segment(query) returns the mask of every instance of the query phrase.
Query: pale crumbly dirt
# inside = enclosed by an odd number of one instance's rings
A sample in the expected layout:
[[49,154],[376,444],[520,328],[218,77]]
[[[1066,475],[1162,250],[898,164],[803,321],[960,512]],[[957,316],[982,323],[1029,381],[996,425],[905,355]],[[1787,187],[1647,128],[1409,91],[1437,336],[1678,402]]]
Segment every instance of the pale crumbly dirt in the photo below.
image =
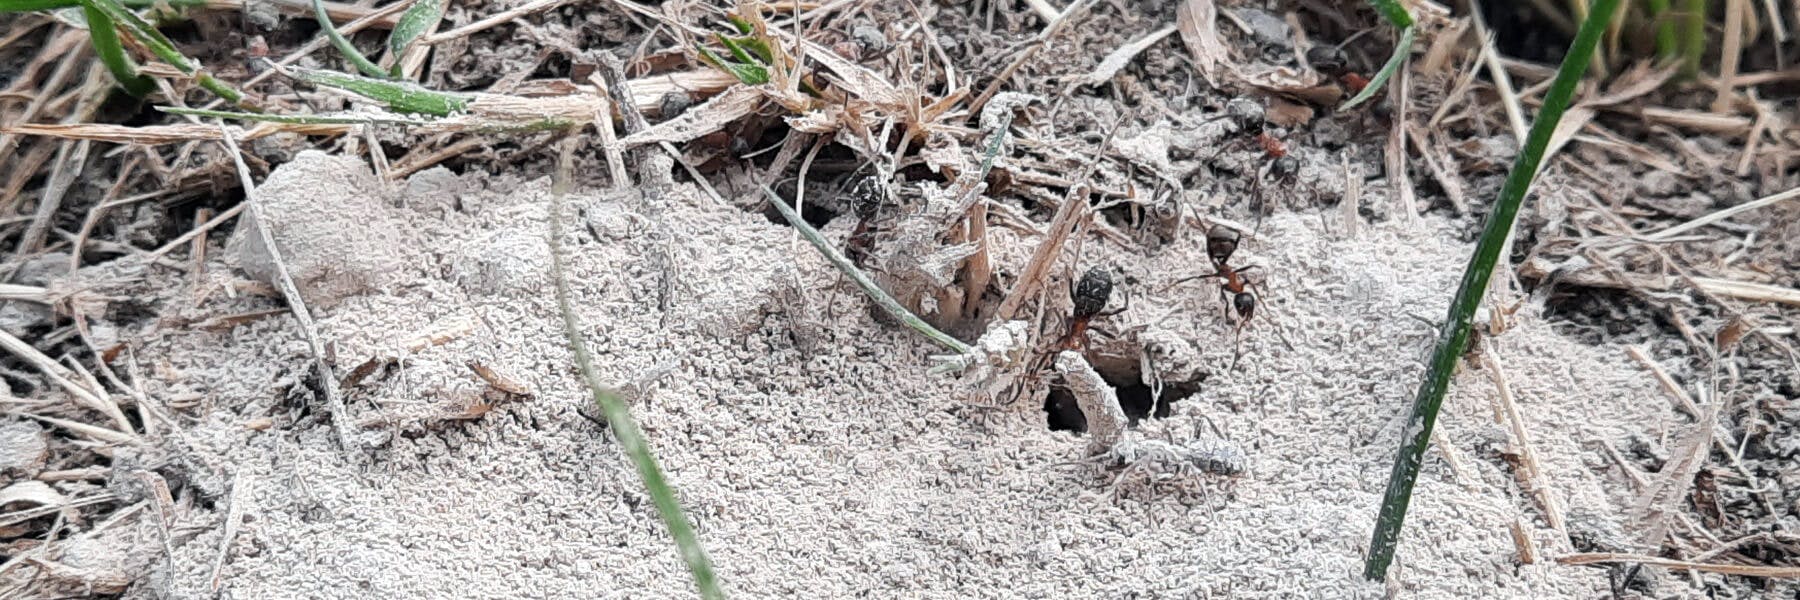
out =
[[[925,374],[936,349],[909,331],[879,324],[816,252],[783,227],[680,186],[653,198],[585,191],[570,198],[568,277],[602,376],[625,385],[672,364],[664,380],[644,384],[632,406],[731,592],[744,597],[800,596],[1027,597],[1379,597],[1390,591],[1359,576],[1374,515],[1433,327],[1412,316],[1439,319],[1469,247],[1439,222],[1366,224],[1351,236],[1333,214],[1271,216],[1239,255],[1270,270],[1268,317],[1246,330],[1236,370],[1230,331],[1209,283],[1165,289],[1204,262],[1204,237],[1191,226],[1151,257],[1133,256],[1090,238],[1081,263],[1113,265],[1131,306],[1097,328],[1156,340],[1210,373],[1202,390],[1142,430],[1180,442],[1219,431],[1249,452],[1251,469],[1237,479],[1191,474],[1150,484],[1078,464],[1086,443],[1073,432],[1049,432],[1038,400],[996,408],[965,404],[955,381]],[[321,276],[305,289],[339,377],[374,355],[405,358],[344,391],[368,451],[336,449],[296,321],[283,314],[221,332],[155,324],[120,334],[137,340],[152,398],[203,396],[164,443],[116,460],[179,473],[213,502],[173,507],[166,560],[155,520],[138,510],[105,529],[86,560],[138,564],[150,572],[126,596],[255,598],[683,596],[691,585],[637,478],[607,432],[578,413],[587,400],[562,337],[547,273],[547,182],[430,171],[387,190],[357,160],[307,152],[275,172],[263,188],[273,231],[293,263]],[[1456,465],[1434,449],[1421,478],[1391,587],[1405,598],[1600,597],[1609,589],[1606,570],[1519,562],[1509,527],[1522,522],[1543,557],[1571,551],[1512,476],[1486,373],[1467,369],[1455,382],[1440,424]],[[1687,426],[1619,347],[1586,345],[1559,336],[1529,310],[1495,343],[1549,479],[1579,537],[1618,537],[1631,490],[1600,446],[1679,435]],[[270,299],[217,292],[237,271],[217,262],[205,283],[165,270],[146,274],[168,312],[225,315],[276,306]],[[636,204],[661,202],[681,268],[666,321],[657,307],[658,274],[643,269],[654,248]],[[439,419],[479,403],[486,386],[466,365],[473,360],[535,392],[466,422]],[[1035,239],[995,228],[1001,277],[1013,277]],[[332,262],[305,253],[336,251],[324,238],[379,255]],[[338,211],[283,220],[329,198]],[[825,231],[840,240],[848,228],[840,219]],[[452,338],[409,353],[417,339]]]

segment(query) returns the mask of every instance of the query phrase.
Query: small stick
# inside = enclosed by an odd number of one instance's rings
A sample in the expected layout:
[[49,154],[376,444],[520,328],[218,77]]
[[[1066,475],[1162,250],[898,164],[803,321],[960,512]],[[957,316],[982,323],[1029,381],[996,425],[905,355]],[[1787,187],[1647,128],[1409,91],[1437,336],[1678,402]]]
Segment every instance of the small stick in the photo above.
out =
[[1053,24],[1063,12],[1056,8],[1046,0],[1025,0],[1027,5],[1042,18]]
[[1057,371],[1063,375],[1065,381],[1087,419],[1089,440],[1088,451],[1089,455],[1099,455],[1108,452],[1124,440],[1128,420],[1118,401],[1116,393],[1092,367],[1078,351],[1066,350],[1057,355],[1055,365]]
[[609,95],[605,93],[598,93],[602,100],[600,110],[596,111],[594,125],[599,135],[601,145],[609,170],[610,182],[615,190],[624,189],[633,185],[624,165],[623,154],[618,144],[618,138],[613,129],[613,104]]
[[1569,536],[1562,506],[1550,487],[1542,469],[1525,423],[1516,405],[1510,385],[1496,356],[1496,351],[1486,338],[1482,338],[1480,355],[1483,368],[1489,375],[1497,390],[1497,401],[1507,418],[1509,427],[1520,452],[1522,472],[1517,474],[1533,496],[1537,498],[1549,524],[1567,540]]
[[355,449],[347,432],[355,425],[349,418],[338,388],[338,383],[315,325],[296,286],[293,281],[267,222],[263,217],[255,192],[256,187],[231,131],[221,123],[222,141],[233,158],[246,199],[231,211],[247,206],[251,218],[276,270],[278,287],[287,300],[314,357],[334,432],[341,448],[346,450]]
[[1762,208],[1800,197],[1800,186],[1750,202],[1717,211],[1646,236],[1645,239],[1652,241],[1662,241],[1685,232],[1733,217],[1738,214]]
[[527,15],[552,9],[572,2],[574,0],[535,0],[525,4],[493,15],[452,30],[421,37],[416,43],[420,46],[428,46],[463,37],[506,23]]
[[1693,418],[1697,419],[1701,418],[1702,413],[1688,393],[1658,364],[1653,360],[1639,346],[1629,346],[1626,350],[1627,354],[1650,371],[1657,381],[1659,385],[1670,397],[1676,401],[1676,405]]
[[226,221],[236,217],[247,207],[248,203],[241,203],[202,223],[202,224],[151,252],[143,258],[147,260],[154,260],[159,258],[179,247],[202,236],[209,231]]
[[[194,236],[191,241],[190,250],[190,257],[193,262],[192,276],[197,284],[204,278],[206,272],[205,268],[207,241],[205,236]],[[195,219],[204,222],[210,219],[212,211],[210,208],[202,207],[196,210]]]
[[1738,72],[1742,48],[1744,24],[1744,18],[1749,9],[1746,0],[1727,0],[1724,12],[1724,28],[1719,71],[1715,80],[1715,91],[1716,97],[1710,108],[1714,113],[1725,113],[1729,111],[1735,98],[1732,83]]
[[969,106],[968,113],[979,114],[988,101],[1005,85],[1012,75],[1026,64],[1056,35],[1078,14],[1088,9],[1097,0],[1077,0],[1077,2],[1054,17],[1050,23],[1023,52],[997,74],[995,78]]

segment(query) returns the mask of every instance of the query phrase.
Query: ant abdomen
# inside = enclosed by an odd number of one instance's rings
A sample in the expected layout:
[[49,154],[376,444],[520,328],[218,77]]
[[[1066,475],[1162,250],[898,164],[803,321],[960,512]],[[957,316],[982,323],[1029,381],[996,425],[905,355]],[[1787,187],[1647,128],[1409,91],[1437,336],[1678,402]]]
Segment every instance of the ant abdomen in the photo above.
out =
[[1241,292],[1234,295],[1233,302],[1234,308],[1244,322],[1252,319],[1256,306],[1256,298],[1251,292]]
[[1077,285],[1073,296],[1074,306],[1074,318],[1085,319],[1093,317],[1103,311],[1108,303],[1114,286],[1110,273],[1102,267],[1095,267],[1090,269],[1082,276]]

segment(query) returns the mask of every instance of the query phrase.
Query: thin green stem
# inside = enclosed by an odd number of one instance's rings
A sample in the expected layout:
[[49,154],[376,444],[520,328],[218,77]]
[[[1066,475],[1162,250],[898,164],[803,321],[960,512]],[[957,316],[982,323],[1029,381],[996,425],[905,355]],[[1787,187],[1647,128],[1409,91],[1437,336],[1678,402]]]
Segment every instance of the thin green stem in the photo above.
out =
[[636,424],[622,398],[602,382],[595,369],[583,337],[581,324],[573,309],[565,273],[561,243],[563,218],[561,205],[571,186],[575,137],[571,136],[565,142],[552,190],[549,241],[552,276],[558,308],[562,318],[565,335],[575,357],[580,373],[621,448],[631,459],[693,578],[702,598],[709,600],[725,598],[705,551],[684,513],[674,492],[667,482],[642,432]]
[[125,52],[118,37],[115,23],[102,12],[91,6],[82,6],[88,26],[90,41],[95,50],[96,54],[112,75],[121,88],[134,97],[143,97],[155,88],[154,80],[140,74],[137,65]]
[[1403,29],[1414,26],[1414,21],[1410,14],[1398,0],[1370,0],[1370,4],[1374,6],[1390,24],[1397,28]]
[[1707,0],[1683,0],[1681,12],[1682,22],[1681,36],[1682,74],[1687,77],[1695,77],[1700,71],[1700,66],[1706,47],[1705,24]]
[[314,84],[348,91],[382,103],[392,111],[407,114],[424,114],[436,116],[446,116],[466,110],[473,98],[467,95],[435,91],[413,83],[360,77],[354,75],[322,70],[289,67],[289,72],[302,81]]
[[415,40],[437,24],[441,20],[444,7],[444,0],[418,0],[401,15],[388,39],[388,47],[393,64],[389,74],[394,78],[402,78],[404,66],[402,59],[406,51]]
[[1429,368],[1415,398],[1404,441],[1397,454],[1370,545],[1364,575],[1371,580],[1383,580],[1393,558],[1412,493],[1442,401],[1458,360],[1468,343],[1472,322],[1514,221],[1554,131],[1593,56],[1594,48],[1619,4],[1619,0],[1595,0],[1560,67],[1538,115],[1502,189],[1493,212],[1488,216],[1481,236],[1438,337]]
[[242,93],[205,72],[198,63],[182,55],[171,42],[150,24],[116,0],[82,0],[84,6],[95,9],[125,28],[132,37],[142,43],[157,57],[195,80],[196,84],[244,110],[260,112],[260,108],[245,99]]
[[1656,24],[1656,35],[1655,39],[1658,58],[1662,60],[1672,60],[1679,55],[1678,39],[1669,0],[1647,0],[1651,20]]
[[971,352],[971,347],[952,336],[936,329],[906,309],[871,280],[849,260],[827,242],[821,234],[797,214],[795,209],[766,186],[761,189],[769,201],[794,228],[844,274],[851,279],[880,306],[897,319],[934,342],[959,355]]
[[316,19],[332,46],[336,49],[361,72],[371,77],[380,78],[388,78],[388,73],[370,60],[357,49],[352,42],[343,36],[327,14],[322,0],[311,0]]
[[1384,88],[1389,78],[1401,68],[1410,52],[1416,35],[1416,27],[1404,27],[1400,33],[1400,39],[1388,60],[1384,65],[1357,95],[1343,105],[1339,110],[1349,110],[1372,98]]

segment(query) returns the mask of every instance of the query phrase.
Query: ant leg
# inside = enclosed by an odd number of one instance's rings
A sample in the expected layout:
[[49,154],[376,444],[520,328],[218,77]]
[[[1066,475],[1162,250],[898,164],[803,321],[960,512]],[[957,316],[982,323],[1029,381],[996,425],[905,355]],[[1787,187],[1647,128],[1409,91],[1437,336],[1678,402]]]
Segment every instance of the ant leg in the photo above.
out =
[[1124,306],[1112,311],[1107,311],[1096,314],[1095,317],[1109,317],[1118,315],[1129,310],[1131,302],[1132,295],[1129,290],[1123,290],[1123,298]]
[[1216,271],[1213,273],[1198,275],[1182,278],[1164,286],[1163,290],[1167,290],[1183,283],[1190,281],[1201,279],[1207,279],[1222,276],[1222,273]]

